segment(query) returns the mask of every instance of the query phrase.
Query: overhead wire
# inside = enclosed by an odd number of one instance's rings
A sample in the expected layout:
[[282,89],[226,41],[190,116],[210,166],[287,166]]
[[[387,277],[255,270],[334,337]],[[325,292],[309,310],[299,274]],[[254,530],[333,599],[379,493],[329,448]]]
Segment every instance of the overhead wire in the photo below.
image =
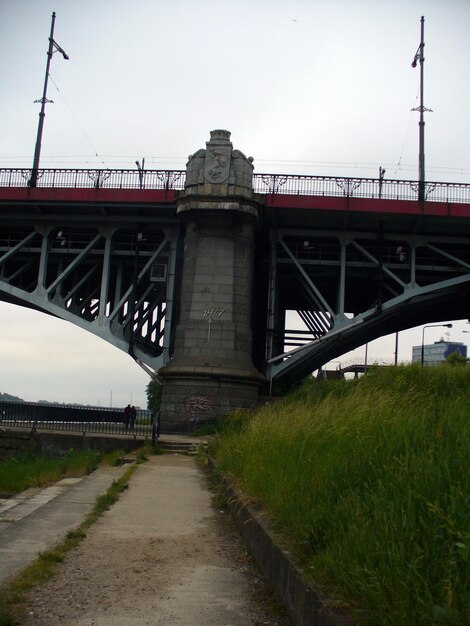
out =
[[49,72],[49,77],[65,104],[87,141],[91,148],[95,156],[99,159],[106,169],[109,169],[107,165],[103,159],[98,153],[96,149],[91,140],[78,119],[65,97]]
[[[269,174],[269,169],[274,168],[278,169],[284,166],[289,168],[298,167],[321,169],[349,169],[376,170],[380,164],[365,162],[356,162],[291,160],[256,159],[257,171],[262,173],[265,171]],[[66,164],[70,163],[76,166],[80,164],[86,165],[95,163],[94,159],[97,155],[106,169],[112,169],[112,166],[123,164],[129,169],[129,164],[134,163],[135,155],[98,155],[95,151],[92,155],[43,155],[42,159],[43,163],[50,161],[55,163]],[[156,167],[150,169],[165,169],[169,165],[177,169],[184,169],[185,157],[179,157],[151,156],[146,158],[146,164],[156,163]],[[442,173],[446,175],[455,174],[461,176],[470,176],[470,168],[432,165],[428,165],[426,170],[430,173]],[[20,167],[29,163],[30,155],[17,155],[13,156],[0,156],[0,162]],[[417,168],[415,164],[408,164],[400,161],[399,171],[406,172],[415,172]],[[389,168],[397,167],[396,163],[381,162],[381,166]],[[159,167],[157,163],[163,163],[163,167]],[[296,172],[300,175],[311,175],[302,173]],[[395,176],[398,170],[395,170]]]
[[[395,177],[397,173],[400,169],[401,167],[401,163],[406,144],[407,142],[413,116],[413,109],[411,109],[410,112],[408,124],[406,131],[404,140],[402,146],[401,152],[393,175]],[[419,88],[418,90],[415,98],[415,102],[419,101],[418,100],[419,94]]]
[[[62,155],[43,157],[43,160],[48,158],[54,160],[62,159],[62,163],[79,163],[90,164],[89,157],[96,157],[106,169],[110,169],[108,164],[110,159],[113,164],[128,163],[128,159],[134,161],[134,155],[100,155],[84,128],[53,77],[49,74],[50,79],[92,150],[93,155]],[[284,166],[303,166],[319,168],[366,169],[377,169],[378,163],[354,162],[302,160],[276,159],[260,159],[255,160],[257,166],[277,167]],[[389,167],[395,167],[393,178],[400,171],[415,171],[417,166],[402,163],[403,156],[407,142],[413,117],[413,109],[411,109],[408,123],[399,158],[396,164],[380,164]],[[442,172],[448,174],[452,173],[462,175],[470,173],[470,168],[458,168],[443,166],[428,166],[428,172]],[[186,157],[172,156],[146,156],[147,163],[154,162],[168,163],[173,161],[183,166]],[[0,161],[29,160],[30,156],[23,157],[17,156],[13,157],[0,157]],[[419,98],[419,89],[415,98],[415,103]],[[108,163],[103,159],[108,158]]]
[[[374,170],[378,169],[378,164],[369,162],[324,161],[283,159],[265,159],[261,158],[255,160],[257,172],[267,172],[271,169],[284,167],[290,169],[296,168],[321,169],[327,168],[331,170],[340,169],[344,170],[351,169]],[[93,154],[43,155],[43,162],[51,161],[55,163],[79,165],[94,164],[93,158],[97,156],[108,170],[113,166],[125,165],[124,169],[129,169],[130,163],[134,164],[136,155],[99,155],[93,147]],[[178,169],[184,169],[186,159],[182,156],[164,156],[152,155],[146,157],[146,165],[155,164],[155,167],[148,167],[148,169],[164,169],[169,166]],[[470,168],[432,165],[428,165],[427,170],[430,173],[456,174],[461,176],[470,175]],[[394,177],[398,171],[407,172],[416,172],[416,165],[403,163],[401,155],[399,162],[399,170],[397,163],[381,163],[381,165],[391,169],[395,167]],[[16,155],[14,156],[0,156],[0,163],[29,162],[31,155]],[[311,175],[306,173],[294,172],[300,175]]]

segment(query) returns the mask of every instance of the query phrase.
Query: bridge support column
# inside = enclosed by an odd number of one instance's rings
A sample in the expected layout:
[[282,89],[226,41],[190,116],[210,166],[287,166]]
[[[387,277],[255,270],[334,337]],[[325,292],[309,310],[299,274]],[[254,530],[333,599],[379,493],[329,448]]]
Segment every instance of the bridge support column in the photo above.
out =
[[161,422],[164,431],[187,432],[236,408],[253,406],[256,402],[263,377],[253,366],[252,357],[251,311],[253,275],[254,233],[258,218],[258,206],[252,190],[252,159],[247,159],[241,152],[233,150],[228,131],[212,131],[206,150],[200,150],[190,157],[187,166],[186,187],[178,202],[178,215],[185,225],[184,258],[179,322],[176,327],[174,350],[171,362],[159,370],[163,383]]

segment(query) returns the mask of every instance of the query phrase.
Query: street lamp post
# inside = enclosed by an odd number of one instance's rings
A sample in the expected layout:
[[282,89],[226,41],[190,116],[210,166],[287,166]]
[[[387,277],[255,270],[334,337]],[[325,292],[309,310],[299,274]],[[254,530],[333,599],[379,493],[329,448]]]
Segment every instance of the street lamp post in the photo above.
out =
[[424,138],[424,132],[425,128],[424,115],[425,112],[432,112],[432,110],[424,106],[424,27],[424,16],[421,17],[421,35],[420,44],[413,60],[412,65],[414,69],[419,61],[420,68],[420,105],[411,110],[420,112],[419,127],[419,170],[418,193],[418,201],[425,201],[425,161]]
[[68,56],[65,52],[55,41],[53,37],[56,14],[53,11],[52,15],[51,28],[49,40],[49,45],[47,55],[47,60],[44,84],[43,91],[43,95],[41,99],[36,101],[41,103],[41,107],[39,115],[39,121],[31,176],[29,183],[29,187],[36,187],[37,183],[41,146],[43,129],[45,114],[45,104],[53,101],[47,100],[47,91],[50,65],[53,53],[57,51],[60,52],[65,60],[69,60]]
[[424,365],[424,335],[425,331],[427,328],[436,327],[443,327],[452,328],[452,324],[448,323],[449,324],[443,324],[429,325],[423,326],[422,334],[421,353],[421,367],[425,366]]

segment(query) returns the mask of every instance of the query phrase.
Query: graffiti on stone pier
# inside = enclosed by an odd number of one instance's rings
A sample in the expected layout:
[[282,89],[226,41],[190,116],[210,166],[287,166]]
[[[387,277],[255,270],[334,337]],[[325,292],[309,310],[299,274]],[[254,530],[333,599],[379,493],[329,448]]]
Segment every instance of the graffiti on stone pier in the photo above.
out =
[[185,406],[185,410],[193,414],[197,411],[202,411],[204,412],[213,410],[210,401],[210,400],[207,396],[201,395],[191,395],[193,396],[186,397],[184,402]]
[[206,319],[208,323],[208,341],[210,341],[211,324],[215,320],[220,319],[225,312],[225,310],[219,307],[209,307],[204,309],[202,315],[203,319]]
[[225,310],[218,307],[211,307],[204,309],[202,316],[204,319],[208,319],[208,321],[211,321],[215,319],[219,319],[225,312]]

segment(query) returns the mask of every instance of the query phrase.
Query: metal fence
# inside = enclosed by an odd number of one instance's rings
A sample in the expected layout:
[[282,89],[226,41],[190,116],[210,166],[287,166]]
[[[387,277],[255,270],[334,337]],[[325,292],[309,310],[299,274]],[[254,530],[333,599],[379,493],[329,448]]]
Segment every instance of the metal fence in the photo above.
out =
[[[253,179],[254,191],[262,194],[349,197],[362,198],[414,201],[418,199],[418,182],[406,180],[390,180],[384,179],[317,176],[264,174],[254,174]],[[425,186],[425,199],[429,201],[456,203],[470,203],[470,184],[461,183],[427,182]]]
[[[35,188],[63,188],[130,189],[183,190],[186,174],[185,170],[147,170],[142,172],[137,170],[73,169],[39,169]],[[0,187],[28,187],[32,176],[32,169],[1,168],[0,173]]]
[[[418,199],[418,181],[322,176],[267,174],[253,174],[253,188],[256,193],[283,195],[348,197],[412,201]],[[71,169],[38,169],[36,188],[74,188],[183,190],[185,186],[186,174],[185,170],[149,170]],[[454,203],[470,203],[470,183],[425,182],[425,199],[430,201]],[[0,168],[0,187],[29,187],[33,170],[26,168]]]
[[151,412],[147,410],[137,409],[135,423],[125,424],[123,410],[111,408],[88,407],[21,402],[0,402],[0,427],[13,427],[33,430],[62,431],[86,433],[140,436],[151,436],[154,423],[154,418]]

